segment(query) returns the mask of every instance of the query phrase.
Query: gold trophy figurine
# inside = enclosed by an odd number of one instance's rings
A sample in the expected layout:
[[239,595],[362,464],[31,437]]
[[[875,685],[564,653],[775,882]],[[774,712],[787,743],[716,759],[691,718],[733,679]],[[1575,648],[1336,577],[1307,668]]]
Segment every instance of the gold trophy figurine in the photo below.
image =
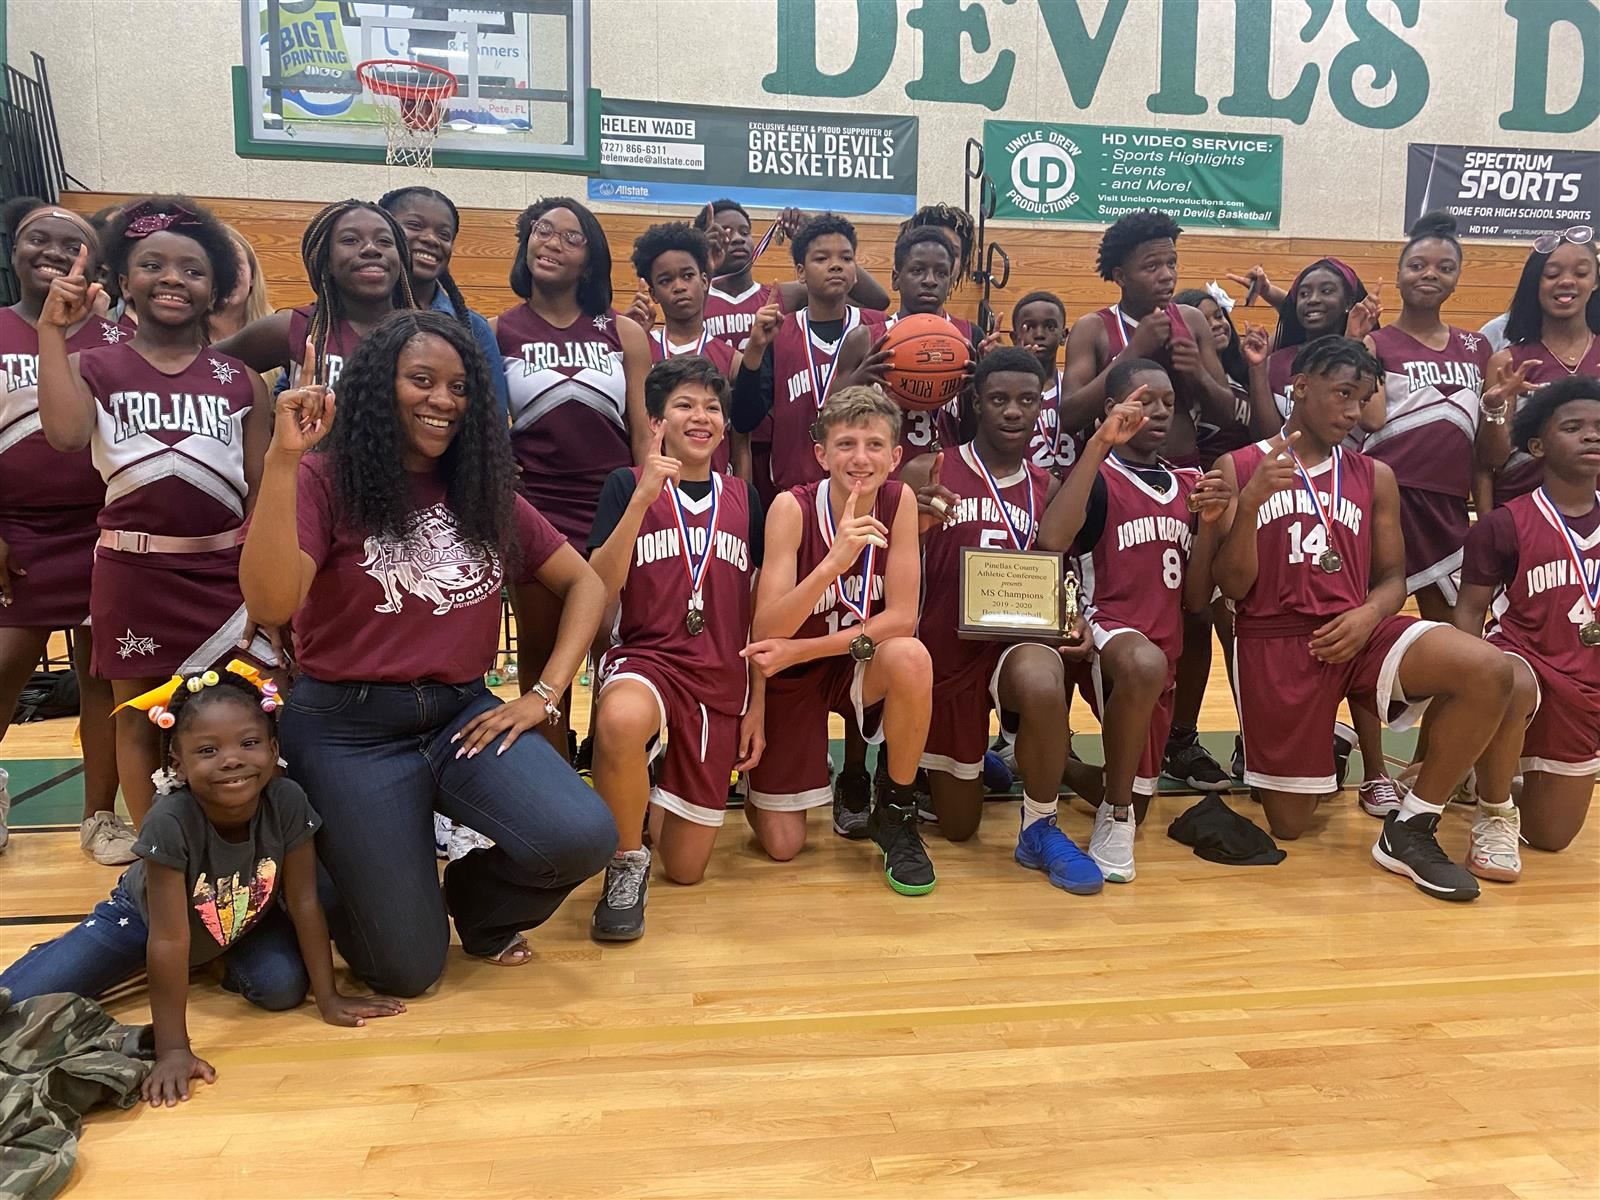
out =
[[1080,583],[1071,571],[1066,571],[1062,585],[1063,589],[1062,629],[1067,642],[1075,642],[1079,640],[1076,628],[1079,615],[1079,605]]

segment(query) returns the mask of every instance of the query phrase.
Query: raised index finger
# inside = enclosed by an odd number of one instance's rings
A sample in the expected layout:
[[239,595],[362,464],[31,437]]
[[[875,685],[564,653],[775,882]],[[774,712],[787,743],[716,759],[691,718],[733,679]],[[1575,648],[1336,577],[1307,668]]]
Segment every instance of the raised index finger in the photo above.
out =
[[652,455],[659,456],[663,454],[665,424],[664,420],[657,424],[652,442],[651,451]]
[[775,305],[782,309],[781,290],[781,285],[775,281],[771,286],[767,295],[765,305]]
[[944,458],[944,453],[941,451],[936,453],[931,469],[928,482],[930,486],[939,486],[941,481],[941,475]]
[[862,515],[864,509],[862,503],[864,499],[864,493],[859,479],[852,481],[850,494],[846,506],[847,517],[856,517]]
[[69,275],[73,278],[81,278],[85,277],[89,253],[89,247],[86,242],[79,244],[79,248]]
[[316,366],[316,354],[314,341],[308,338],[305,344],[305,352],[300,383],[300,387],[311,387],[317,383]]

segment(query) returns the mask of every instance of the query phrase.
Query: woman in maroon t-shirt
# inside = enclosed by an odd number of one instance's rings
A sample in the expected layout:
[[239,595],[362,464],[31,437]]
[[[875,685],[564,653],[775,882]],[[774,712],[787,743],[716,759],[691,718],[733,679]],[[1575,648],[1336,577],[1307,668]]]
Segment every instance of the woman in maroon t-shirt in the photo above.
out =
[[[335,941],[357,975],[381,991],[410,997],[432,985],[443,972],[452,915],[465,952],[501,965],[520,965],[532,957],[522,932],[547,920],[574,887],[606,866],[617,840],[607,808],[536,731],[558,715],[557,705],[598,629],[605,588],[577,551],[516,492],[516,474],[486,366],[462,324],[442,314],[407,311],[380,321],[346,362],[336,397],[318,384],[289,390],[280,398],[260,494],[240,565],[241,584],[253,612],[294,624],[299,672],[286,706],[280,736],[290,775],[303,786],[324,822],[317,846],[342,901],[330,915]],[[483,684],[497,647],[502,583],[515,586],[538,584],[562,602],[547,659],[529,663],[533,691],[504,705]],[[435,809],[496,843],[449,863],[439,889],[432,826]]]

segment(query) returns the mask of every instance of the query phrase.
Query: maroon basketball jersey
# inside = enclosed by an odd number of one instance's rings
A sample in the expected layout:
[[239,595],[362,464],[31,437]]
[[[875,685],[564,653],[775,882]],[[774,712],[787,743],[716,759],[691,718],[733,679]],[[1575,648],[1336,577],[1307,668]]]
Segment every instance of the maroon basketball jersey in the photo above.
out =
[[1113,455],[1099,467],[1106,487],[1106,512],[1103,530],[1090,554],[1077,558],[1087,620],[1138,630],[1173,660],[1183,651],[1182,588],[1193,538],[1193,516],[1186,505],[1202,474],[1196,469],[1169,466],[1170,480],[1162,490],[1153,487]]
[[[0,309],[0,374],[5,384],[0,399],[0,511],[98,508],[105,499],[105,485],[92,460],[90,449],[65,454],[52,449],[45,437],[38,412],[38,342],[36,330],[9,308]],[[94,315],[66,340],[69,354],[122,343],[129,335],[120,327]]]
[[[668,343],[664,329],[651,330],[648,339],[653,364],[668,358],[692,354],[698,354],[710,360],[730,382],[734,371],[734,352],[729,343],[712,338],[707,330],[697,342],[685,344]],[[728,407],[725,403],[724,419],[727,423],[723,440],[713,454],[712,471],[720,473],[731,472],[731,453],[728,439],[732,429]]]
[[[1198,408],[1198,402],[1187,380],[1173,365],[1170,352],[1170,339],[1193,340],[1193,335],[1178,306],[1170,304],[1164,309],[1170,323],[1169,344],[1161,348],[1149,357],[1166,371],[1174,387],[1175,411],[1187,414]],[[1106,331],[1108,342],[1108,362],[1126,349],[1139,323],[1121,312],[1119,304],[1096,311],[1094,315],[1100,319]]]
[[[902,407],[901,435],[899,444],[902,450],[902,467],[913,459],[940,446],[950,426],[959,422],[958,398],[935,410],[919,410]],[[958,318],[944,316],[971,345],[972,329],[970,323]],[[882,331],[875,331],[874,337],[893,328],[903,314],[895,313],[885,318]]]
[[[1600,703],[1600,647],[1585,647],[1579,640],[1579,628],[1596,618],[1575,575],[1569,544],[1555,523],[1561,516],[1553,507],[1541,512],[1542,495],[1537,492],[1512,498],[1505,506],[1516,522],[1517,572],[1515,579],[1496,593],[1492,603],[1489,635],[1509,649],[1529,655],[1553,672],[1585,685]],[[1591,512],[1590,519],[1566,519],[1592,593],[1600,576],[1600,529]]]
[[848,306],[839,342],[827,343],[809,325],[805,310],[787,317],[773,338],[773,393],[770,471],[774,488],[780,492],[821,478],[823,473],[814,456],[812,430],[820,408],[819,389],[824,399],[828,390],[837,349],[849,332],[859,324],[865,324],[873,341],[881,335],[886,317],[880,312]]
[[[675,672],[686,673],[695,695],[711,712],[742,713],[747,696],[747,669],[740,653],[749,641],[754,570],[749,547],[750,529],[749,489],[744,482],[714,475],[712,491],[698,501],[667,488],[646,510],[635,541],[633,557],[621,595],[616,628],[619,645],[613,653],[631,658],[649,658]],[[684,555],[679,511],[696,567],[712,547],[701,578],[700,634],[689,633],[691,604],[690,561]],[[642,472],[634,467],[636,484]],[[715,535],[708,533],[715,518]]]
[[[864,591],[869,597],[867,615],[881,611],[884,599],[884,575],[889,550],[866,547],[853,565],[823,593],[811,613],[792,636],[798,640],[827,636],[862,619],[849,605],[861,608]],[[795,580],[804,580],[831,551],[833,526],[843,512],[830,512],[828,479],[792,487],[789,492],[800,504],[802,515],[802,534],[797,554]],[[891,479],[880,487],[872,513],[889,530],[892,547],[894,519],[904,485]],[[870,584],[863,585],[863,576],[871,556]]]
[[1063,479],[1080,456],[1087,440],[1086,431],[1066,431],[1061,426],[1060,407],[1064,385],[1063,371],[1056,369],[1052,378],[1044,386],[1040,411],[1029,447],[1029,460],[1032,465]]
[[[323,364],[323,383],[331,388],[337,381],[346,360],[359,344],[362,338],[348,320],[342,319],[332,323],[327,336]],[[290,387],[299,387],[311,318],[315,305],[304,305],[291,310],[288,335],[289,362],[286,364]]]
[[1218,426],[1208,421],[1198,409],[1191,414],[1196,428],[1197,450],[1202,468],[1209,469],[1221,455],[1251,444],[1253,439],[1249,431],[1250,406],[1247,388],[1230,379],[1229,384],[1233,401],[1233,421],[1225,426]]
[[91,439],[92,458],[106,485],[105,505],[99,515],[100,528],[185,537],[209,536],[239,527],[244,522],[246,494],[243,425],[254,402],[253,373],[240,361],[212,350],[202,350],[184,370],[169,375],[152,366],[130,343],[82,352],[80,370],[96,401],[96,426]]
[[1003,477],[988,475],[971,441],[944,455],[940,484],[961,498],[951,512],[951,521],[931,531],[923,544],[923,595],[917,633],[934,659],[936,679],[958,673],[969,661],[989,654],[993,644],[957,637],[962,550],[969,546],[991,549],[1032,549],[1038,522],[1044,514],[1051,476],[1028,461],[1018,471]]
[[553,326],[524,303],[509,309],[497,319],[497,337],[508,386],[513,447],[521,470],[521,492],[559,531],[579,545],[587,537],[605,478],[616,468],[631,465],[632,453],[627,422],[627,385],[615,311],[592,317],[581,315],[567,328]]
[[[1372,535],[1369,526],[1373,504],[1375,468],[1372,459],[1343,447],[1337,451],[1341,497],[1335,513],[1331,498],[1332,458],[1307,469],[1324,511],[1332,518],[1331,538],[1324,532],[1304,481],[1271,496],[1258,512],[1256,523],[1258,575],[1248,595],[1235,603],[1238,632],[1267,635],[1296,632],[1365,603],[1369,591]],[[1268,442],[1262,441],[1231,454],[1241,492],[1268,453]],[[1324,572],[1318,561],[1327,549],[1335,552],[1341,560],[1341,571]]]
[[726,344],[732,349],[739,350],[746,342],[756,314],[765,305],[770,287],[753,280],[743,293],[733,294],[721,290],[714,284],[708,289],[704,310],[705,327],[710,337]]
[[1376,330],[1370,335],[1384,372],[1383,386],[1387,416],[1384,428],[1363,438],[1361,452],[1389,464],[1400,487],[1440,492],[1468,500],[1472,494],[1474,455],[1484,371],[1491,353],[1487,339],[1481,334],[1450,327],[1446,349],[1435,352],[1392,324]]
[[[1577,374],[1600,378],[1600,336],[1593,339],[1578,365],[1570,372],[1541,341],[1510,345],[1510,365],[1513,369],[1532,359],[1541,364],[1530,369],[1526,378],[1531,383],[1543,385]],[[1496,474],[1494,482],[1494,505],[1501,506],[1514,497],[1529,493],[1541,485],[1543,477],[1542,464],[1514,446],[1510,456]],[[1514,417],[1515,408],[1507,416],[1508,425]]]

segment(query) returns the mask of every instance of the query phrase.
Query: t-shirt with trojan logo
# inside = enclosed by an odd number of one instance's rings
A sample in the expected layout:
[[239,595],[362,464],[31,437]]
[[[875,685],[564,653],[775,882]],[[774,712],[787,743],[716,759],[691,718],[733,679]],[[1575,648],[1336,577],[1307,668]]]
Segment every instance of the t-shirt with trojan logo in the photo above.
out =
[[321,822],[300,786],[284,777],[267,783],[243,841],[225,840],[206,817],[200,803],[186,787],[159,797],[142,824],[133,850],[140,858],[122,875],[121,886],[131,896],[148,923],[150,914],[147,898],[148,862],[156,863],[183,873],[190,917],[190,965],[199,965],[213,960],[236,945],[274,905],[280,904],[282,868],[289,853],[314,835]]
[[313,453],[302,460],[297,489],[298,546],[318,567],[309,592],[293,620],[298,665],[306,675],[328,682],[407,683],[425,679],[445,683],[466,683],[485,675],[498,648],[502,584],[529,582],[565,539],[521,496],[515,500],[512,535],[517,550],[515,570],[507,571],[497,548],[480,546],[465,535],[447,501],[444,482],[436,472],[408,474],[410,494],[404,530],[398,533],[356,529],[345,516],[334,486],[330,455]]

